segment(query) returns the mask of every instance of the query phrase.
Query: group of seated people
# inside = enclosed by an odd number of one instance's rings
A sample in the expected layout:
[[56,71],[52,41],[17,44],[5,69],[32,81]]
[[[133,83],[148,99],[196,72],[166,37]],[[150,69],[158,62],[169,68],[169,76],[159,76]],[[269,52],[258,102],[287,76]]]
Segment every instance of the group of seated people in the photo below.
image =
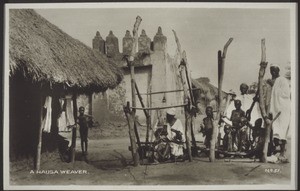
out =
[[[256,119],[253,126],[246,117],[245,112],[241,108],[242,104],[240,99],[236,99],[233,101],[235,109],[231,111],[230,119],[224,115],[220,122],[223,126],[224,136],[221,138],[224,151],[232,152],[236,151],[241,152],[250,152],[251,155],[258,157],[263,147],[264,132],[262,126],[262,119],[260,118]],[[166,112],[166,118],[157,121],[154,127],[154,134],[155,138],[154,143],[155,156],[153,157],[158,161],[165,161],[171,159],[182,159],[184,155],[185,143],[186,140],[183,126],[180,120],[175,117],[176,110],[173,107]],[[205,137],[204,144],[208,149],[210,146],[210,142],[212,138],[212,133],[214,118],[213,109],[210,105],[206,109],[206,116],[201,125],[201,131]]]
[[[258,93],[256,90],[256,96],[248,93],[249,86],[243,82],[240,86],[240,95],[232,94],[231,104],[226,108],[224,116],[220,124],[224,123],[224,131],[223,142],[224,150],[231,151],[237,150],[238,151],[248,151],[249,155],[260,157],[264,146],[265,128],[262,128],[264,122],[264,126],[271,128],[270,139],[268,146],[267,161],[269,156],[272,162],[288,162],[288,157],[286,156],[287,142],[290,128],[291,118],[291,97],[290,84],[287,78],[280,74],[280,67],[275,64],[271,64],[269,69],[270,69],[271,78],[266,80],[263,84],[263,93],[265,97],[264,101],[268,110],[260,110],[258,106]],[[203,122],[204,129],[207,133],[206,138],[206,144],[207,146],[211,139],[211,125],[208,119],[213,116],[210,112],[211,109],[207,108],[209,114]]]
[[[283,82],[276,80],[272,88],[272,94],[270,104],[270,110],[273,115],[278,114],[271,109],[276,106],[280,103],[275,103],[278,96],[281,96],[279,100],[288,99],[281,107],[281,114],[276,121],[276,126],[273,122],[275,118],[267,116],[262,116],[258,102],[258,95],[249,94],[249,85],[242,83],[240,86],[240,94],[230,93],[231,97],[230,101],[220,119],[218,126],[219,133],[217,133],[219,137],[215,138],[220,141],[219,148],[229,152],[243,152],[252,157],[260,158],[262,155],[262,151],[264,146],[265,132],[264,123],[268,124],[272,118],[272,131],[269,144],[268,152],[268,156],[275,154],[278,150],[280,155],[278,158],[281,161],[286,161],[285,151],[286,139],[289,126],[290,106],[289,89],[275,86],[277,81],[283,85]],[[166,160],[164,159],[183,157],[185,146],[185,136],[184,129],[180,120],[174,117],[176,112],[174,108],[170,108],[167,112],[165,121],[156,123],[155,135],[156,139],[154,144],[157,155],[156,158],[159,160]],[[209,149],[213,133],[214,120],[213,108],[209,106],[205,110],[206,116],[200,126],[201,128],[200,133],[201,131],[205,137],[204,144]],[[278,75],[279,69],[271,65],[270,69],[272,77]],[[286,82],[284,87],[289,85]],[[281,92],[275,93],[280,90]],[[285,90],[282,92],[281,89]]]
[[[252,102],[256,102],[255,98],[246,93],[249,87],[245,84],[241,84],[240,88],[241,92],[240,96],[233,98],[231,103],[227,109],[227,113],[222,116],[218,125],[220,131],[224,131],[217,134],[224,136],[219,137],[220,141],[222,144],[222,150],[230,152],[245,152],[254,157],[260,157],[261,152],[263,148],[264,141],[264,136],[263,121],[259,114],[258,110],[258,106],[254,107],[253,112],[252,118],[249,118],[246,114],[245,110],[249,112],[249,108]],[[209,105],[206,109],[206,116],[203,120],[203,123],[200,125],[201,131],[205,137],[204,144],[208,149],[210,146],[210,142],[212,138],[213,120],[214,122],[213,108]]]

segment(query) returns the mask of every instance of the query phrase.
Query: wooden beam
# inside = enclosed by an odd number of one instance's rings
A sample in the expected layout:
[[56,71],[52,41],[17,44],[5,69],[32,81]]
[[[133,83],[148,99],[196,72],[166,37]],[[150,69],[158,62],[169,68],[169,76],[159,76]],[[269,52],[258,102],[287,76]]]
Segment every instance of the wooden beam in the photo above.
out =
[[269,115],[268,107],[266,107],[266,101],[264,100],[269,100],[271,96],[271,94],[267,92],[266,91],[266,95],[263,94],[263,80],[266,68],[268,63],[266,61],[266,50],[265,39],[262,39],[261,42],[261,49],[262,51],[261,60],[259,72],[258,81],[259,101],[259,105],[264,122],[265,130],[265,134],[264,145],[262,153],[261,161],[265,163],[267,162],[267,155],[269,146],[272,123],[270,119],[268,119]]
[[141,110],[157,110],[171,108],[179,107],[183,107],[187,105],[188,104],[179,104],[181,105],[166,106],[161,107],[157,107],[145,108],[147,107],[143,108],[135,107],[131,107],[132,109]]
[[192,113],[191,114],[191,122],[190,126],[191,132],[191,136],[192,140],[191,140],[193,147],[196,147],[197,146],[195,136],[194,130],[195,124],[195,112],[194,112]]
[[38,170],[40,169],[41,154],[42,142],[43,123],[43,115],[44,97],[42,94],[40,97],[40,112],[39,127],[38,142],[36,154],[35,169]]
[[139,164],[139,156],[138,151],[137,153],[138,148],[136,144],[136,138],[134,134],[134,119],[132,114],[131,114],[129,102],[127,102],[127,105],[123,107],[124,111],[128,124],[129,131],[129,135],[131,147],[132,149],[131,148],[132,155],[134,166],[138,166]]
[[[146,133],[146,140],[144,141],[148,142],[149,140],[149,132],[151,127],[150,124],[150,115],[148,110],[143,110],[146,117],[146,122],[147,126]],[[135,84],[135,88],[141,105],[143,109],[144,107],[145,109],[145,105],[144,103],[141,95],[140,95],[138,87],[136,83]]]
[[133,118],[134,122],[134,132],[136,137],[136,141],[138,146],[139,149],[141,145],[140,140],[140,139],[137,128],[137,123],[135,119],[136,118]]
[[[162,91],[147,93],[140,93],[140,95],[150,95],[157,94],[168,93],[177,92],[181,92],[185,90],[181,89],[179,90],[174,90]],[[191,89],[187,89],[189,90],[193,90],[191,91],[196,90],[201,90],[201,88],[193,88]]]
[[[140,146],[140,142],[136,124],[135,119],[135,113],[136,109],[134,107],[136,107],[136,95],[135,90],[136,92],[135,84],[136,86],[135,79],[135,74],[133,62],[135,58],[138,40],[138,29],[142,20],[140,16],[137,16],[136,19],[133,29],[133,46],[129,57],[129,61],[127,58],[127,63],[130,68],[131,82],[132,105],[133,106],[132,110],[130,111],[129,105],[129,101],[126,107],[124,107],[124,111],[128,122],[130,139],[132,148],[132,152],[134,163],[135,166],[139,165],[139,157],[137,151],[138,150],[136,144],[135,140],[137,139],[138,141],[139,146]],[[135,138],[134,136],[135,133]]]
[[[76,145],[77,131],[76,126],[77,125],[73,126],[72,131],[72,135],[71,152],[71,163],[72,161],[73,165],[75,165],[75,161],[76,149]],[[77,95],[75,92],[72,97],[73,105],[73,113],[75,124],[77,121]]]
[[226,43],[224,46],[223,51],[223,55],[221,51],[218,51],[218,110],[216,116],[216,117],[213,123],[213,127],[212,138],[210,144],[210,153],[209,160],[212,162],[216,161],[215,160],[215,154],[216,140],[218,129],[218,123],[221,117],[221,113],[222,95],[222,87],[224,72],[225,59],[226,57],[228,47],[231,43],[233,40],[233,38],[230,38]]
[[191,163],[192,159],[191,143],[190,138],[190,131],[189,133],[191,126],[192,120],[192,116],[188,110],[189,110],[188,106],[189,105],[185,106],[185,132],[187,152],[188,156],[188,159]]
[[[135,73],[134,69],[135,69],[133,62],[135,58],[138,40],[138,29],[142,20],[140,16],[137,16],[136,19],[133,29],[133,45],[130,56],[129,61],[130,71],[131,77],[131,81],[132,99],[132,106],[135,107],[136,107],[136,94],[135,92],[136,90],[135,85],[136,87],[135,77]],[[134,109],[132,109],[131,113],[131,117],[134,123],[133,125],[134,131],[139,148],[140,146],[140,141],[136,123],[135,118],[136,110]]]
[[185,111],[185,127],[186,147],[189,161],[192,161],[192,154],[190,140],[190,136],[189,132],[191,127],[192,121],[192,116],[190,112],[191,106],[191,98],[189,92],[188,94],[188,89],[187,78],[186,74],[184,70],[186,69],[185,64],[187,63],[186,60],[186,55],[182,52],[180,43],[176,33],[174,30],[172,30],[174,35],[177,47],[177,52],[178,50],[180,60],[179,69],[179,74],[182,84],[184,92],[184,99],[183,101],[185,105],[184,109]]

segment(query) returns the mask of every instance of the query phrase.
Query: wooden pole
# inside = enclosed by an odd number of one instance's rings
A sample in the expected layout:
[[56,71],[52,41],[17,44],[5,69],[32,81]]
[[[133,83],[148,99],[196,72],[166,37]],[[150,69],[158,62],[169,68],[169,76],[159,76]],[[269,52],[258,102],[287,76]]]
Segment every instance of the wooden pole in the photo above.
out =
[[38,170],[40,169],[41,154],[42,142],[43,123],[43,115],[44,97],[45,96],[41,95],[40,100],[40,114],[39,127],[38,142],[36,154],[36,160],[35,169]]
[[189,126],[190,126],[191,135],[191,139],[193,147],[196,148],[196,142],[194,133],[193,129],[194,131],[194,123],[196,115],[196,108],[197,108],[192,91],[191,86],[189,78],[190,80],[190,78],[188,74],[188,69],[186,64],[185,67],[186,78],[189,90],[189,93],[191,101],[192,107],[190,107],[189,112],[188,110],[190,117],[191,117]]
[[88,95],[89,107],[89,112],[88,110],[89,114],[90,115],[92,116],[93,114],[93,93],[91,93]]
[[144,108],[135,107],[131,107],[132,109],[141,110],[158,110],[170,108],[183,107],[187,105],[188,104],[179,104],[181,105],[176,105],[166,106],[158,107]]
[[[191,126],[191,118],[192,116],[190,112],[190,97],[189,97],[186,85],[185,74],[184,70],[185,68],[181,63],[179,70],[180,75],[182,84],[183,84],[184,94],[184,102],[186,106],[184,107],[185,113],[185,130],[186,144],[188,156],[189,161],[191,162],[192,160],[192,155],[190,139],[190,135],[189,130]],[[182,62],[184,62],[183,59]]]
[[[269,100],[271,95],[268,92],[265,96],[263,93],[263,80],[266,68],[268,63],[266,61],[266,52],[265,39],[262,39],[261,41],[262,57],[260,65],[258,80],[259,103],[260,111],[261,109],[261,114],[263,117],[265,129],[265,134],[264,145],[262,153],[261,161],[265,163],[267,162],[267,156],[270,139],[270,135],[272,126],[272,123],[269,118],[269,112],[266,106],[266,102],[265,99],[268,100]],[[266,99],[265,97],[266,95]]]
[[[181,92],[185,90],[181,89],[179,90],[172,90],[164,91],[152,92],[148,93],[150,92],[146,93],[140,93],[140,95],[148,95],[159,94],[166,93]],[[194,90],[201,90],[201,88],[191,88],[192,92]],[[190,90],[189,88],[188,90]]]
[[[140,16],[137,16],[136,19],[133,30],[133,45],[131,53],[129,59],[129,63],[128,63],[130,68],[131,80],[132,99],[132,106],[135,107],[136,107],[136,103],[135,84],[135,74],[133,60],[134,62],[137,47],[138,39],[138,29],[140,24],[142,20]],[[137,124],[136,126],[135,118],[136,110],[134,109],[133,108],[131,114],[134,121],[134,125],[133,125],[136,138],[138,142],[139,148],[140,146],[140,141],[137,129]]]
[[[127,106],[128,107],[124,107],[124,111],[127,119],[128,121],[130,138],[131,142],[132,149],[132,153],[135,166],[139,165],[139,157],[137,151],[135,139],[136,141],[136,138],[140,147],[140,142],[136,124],[135,119],[135,115],[136,111],[135,107],[136,107],[135,86],[136,84],[135,80],[134,61],[136,53],[137,46],[138,40],[138,29],[140,24],[142,20],[140,16],[137,16],[136,19],[133,29],[133,45],[129,58],[129,60],[127,60],[127,63],[130,68],[131,80],[131,84],[132,104],[133,108],[130,112],[129,103],[128,101]],[[133,133],[135,133],[135,137],[133,137]]]
[[209,160],[212,162],[216,161],[215,160],[215,152],[216,140],[218,129],[218,123],[221,117],[222,91],[222,87],[224,72],[225,59],[226,57],[228,45],[229,46],[233,40],[233,38],[230,38],[224,46],[223,51],[223,55],[221,51],[218,51],[218,108],[216,117],[213,123],[213,128],[212,137],[210,145],[210,153]]
[[189,161],[192,161],[192,155],[190,139],[190,134],[189,132],[191,127],[192,121],[192,116],[190,112],[191,110],[191,99],[189,94],[188,93],[188,89],[187,78],[186,74],[184,70],[186,69],[185,64],[187,63],[185,54],[183,54],[179,40],[175,31],[173,30],[172,30],[174,35],[177,47],[177,51],[178,51],[180,59],[179,71],[180,77],[182,84],[184,92],[184,103],[186,106],[184,107],[185,113],[185,130],[186,144],[188,157]]
[[194,132],[195,122],[195,118],[194,113],[191,113],[191,122],[190,123],[191,135],[192,141],[191,139],[193,147],[196,148],[197,144],[196,146],[196,141]]
[[[191,118],[189,126],[190,126],[191,135],[191,139],[193,147],[196,148],[196,142],[194,133],[193,128],[194,130],[194,123],[196,115],[196,110],[197,106],[195,102],[194,98],[190,81],[190,76],[188,74],[188,66],[187,68],[188,63],[185,63],[185,71],[186,79],[188,87],[189,93],[190,98],[192,107],[189,108],[189,111],[188,111]],[[184,50],[183,55],[184,61],[187,61],[186,55]]]
[[[73,126],[72,131],[72,136],[71,153],[71,161],[73,164],[74,166],[75,162],[76,148],[76,143],[77,131],[76,126],[77,125]],[[77,121],[77,95],[75,92],[72,97],[73,105],[73,113],[75,124]]]
[[127,105],[123,107],[124,111],[128,124],[129,132],[129,136],[131,145],[131,149],[134,165],[134,166],[138,166],[139,164],[139,155],[137,151],[136,138],[134,134],[134,119],[132,114],[131,114],[129,102],[127,102]]
[[188,104],[185,108],[185,129],[186,145],[187,149],[188,159],[191,163],[192,159],[192,152],[191,148],[190,133],[189,133],[191,126],[192,120],[192,116],[189,111]]
[[[147,110],[143,110],[146,117],[146,122],[147,126],[146,133],[146,141],[144,142],[148,142],[149,141],[149,137],[150,123],[150,116],[148,111]],[[141,95],[140,95],[138,87],[136,83],[135,82],[135,87],[140,103],[143,109],[144,107],[145,109],[145,104],[143,102]]]

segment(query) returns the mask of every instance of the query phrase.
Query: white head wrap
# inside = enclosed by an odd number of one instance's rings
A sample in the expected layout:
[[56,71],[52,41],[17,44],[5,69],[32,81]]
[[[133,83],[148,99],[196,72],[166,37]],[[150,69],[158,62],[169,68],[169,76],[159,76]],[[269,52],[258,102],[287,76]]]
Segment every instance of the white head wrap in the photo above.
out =
[[275,67],[279,68],[281,67],[277,64],[273,64],[273,63],[269,66],[271,67]]
[[228,93],[229,94],[233,95],[237,95],[231,88]]
[[175,116],[176,111],[175,108],[170,108],[167,112],[167,114]]

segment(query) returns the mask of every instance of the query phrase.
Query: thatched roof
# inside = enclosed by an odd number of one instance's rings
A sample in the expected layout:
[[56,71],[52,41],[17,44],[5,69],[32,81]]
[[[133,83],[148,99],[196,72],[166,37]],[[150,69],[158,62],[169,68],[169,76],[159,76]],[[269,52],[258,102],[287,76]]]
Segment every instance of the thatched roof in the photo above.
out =
[[9,50],[10,76],[12,77],[19,72],[27,79],[34,83],[39,83],[45,87],[50,87],[60,86],[67,90],[92,91],[103,91],[109,88],[114,88],[123,78],[121,70],[116,64],[98,51],[93,50],[78,40],[73,38],[35,12],[34,10],[28,9],[9,9]]
[[[192,79],[192,85],[196,88],[200,88],[200,90],[198,92],[199,95],[197,96],[205,95],[205,98],[209,100],[213,100],[217,98],[218,94],[218,88],[211,84],[209,78],[203,77],[202,78],[194,79]],[[227,95],[227,93],[223,91],[223,97],[226,97]],[[201,98],[200,96],[199,98]]]

